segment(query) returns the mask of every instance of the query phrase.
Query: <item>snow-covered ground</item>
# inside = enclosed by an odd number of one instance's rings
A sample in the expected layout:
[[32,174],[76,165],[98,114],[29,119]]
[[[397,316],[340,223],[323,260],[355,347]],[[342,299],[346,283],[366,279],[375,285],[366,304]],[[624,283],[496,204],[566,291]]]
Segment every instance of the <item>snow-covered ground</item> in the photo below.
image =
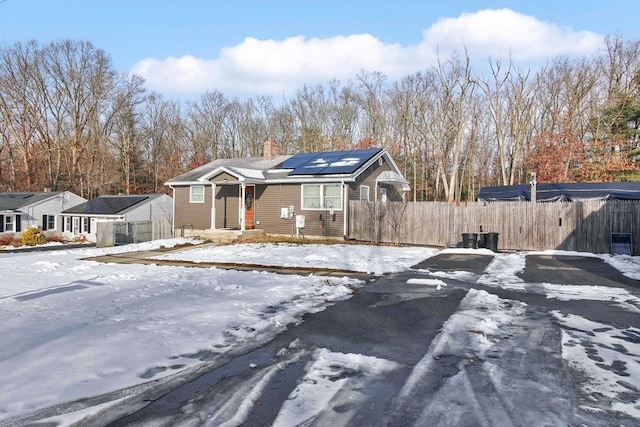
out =
[[[361,280],[315,276],[291,276],[255,271],[247,272],[170,266],[107,264],[81,259],[106,254],[174,246],[189,241],[176,239],[104,249],[93,248],[39,252],[21,252],[17,250],[0,255],[0,420],[47,406],[132,386],[188,368],[229,349],[250,341],[263,340],[279,332],[289,323],[298,321],[303,314],[323,309],[327,303],[349,297],[355,288],[364,285]],[[255,264],[313,265],[331,268],[382,273],[404,268],[436,253],[430,249],[359,246],[357,255],[346,245],[236,245],[187,250],[173,254],[176,259],[186,259],[192,252],[196,258],[223,262],[240,260]]]
[[[242,272],[211,268],[159,265],[106,264],[81,259],[112,253],[174,246],[188,241],[182,238],[113,248],[0,253],[0,422],[50,406],[137,385],[191,369],[231,349],[269,339],[306,313],[321,310],[329,304],[348,297],[365,283],[357,279],[275,274],[257,271]],[[204,262],[241,262],[267,265],[333,268],[379,274],[401,271],[439,252],[435,249],[344,245],[298,245],[265,243],[186,248],[182,251],[164,254],[156,258]],[[592,373],[593,383],[588,387],[601,387],[604,395],[613,396],[640,384],[640,330],[636,324],[622,329],[559,313],[553,315],[568,328],[563,333],[563,356],[571,365]],[[502,324],[509,323],[522,314],[522,304],[504,303],[492,294],[471,289],[457,313],[448,321],[402,390],[407,396],[429,368],[430,361],[444,351],[461,353],[491,351],[492,343],[486,340]],[[336,366],[367,373],[367,379],[396,368],[395,362],[362,355],[334,353],[326,349],[318,349],[296,393],[305,398],[287,401],[276,418],[276,425],[293,425],[314,417],[314,411],[354,378],[328,380]],[[580,287],[545,284],[526,288],[516,274],[524,268],[525,254],[498,254],[478,281],[484,285],[545,293],[550,298],[613,301],[623,310],[640,313],[640,299],[621,288]],[[631,278],[640,279],[640,257],[599,256]],[[619,402],[614,409],[640,419],[640,401]],[[67,425],[87,414],[87,410],[54,418],[61,425]],[[438,290],[447,284],[437,279],[415,279],[414,284],[432,284]],[[456,330],[468,331],[470,314],[477,316],[473,335],[456,334]],[[473,279],[463,272],[449,272],[440,278]],[[456,382],[461,378],[454,377],[442,393],[456,393]],[[592,358],[594,345],[599,351],[600,361]],[[608,370],[596,369],[598,363],[615,367]],[[366,385],[351,385],[353,390]]]
[[252,244],[198,248],[182,252],[165,254],[152,257],[150,259],[177,260],[196,262],[209,262],[258,264],[265,266],[290,267],[314,267],[329,268],[377,274],[391,273],[404,270],[429,256],[435,255],[438,251],[421,247],[397,247],[362,245],[346,245],[342,244],[326,245],[256,243]]

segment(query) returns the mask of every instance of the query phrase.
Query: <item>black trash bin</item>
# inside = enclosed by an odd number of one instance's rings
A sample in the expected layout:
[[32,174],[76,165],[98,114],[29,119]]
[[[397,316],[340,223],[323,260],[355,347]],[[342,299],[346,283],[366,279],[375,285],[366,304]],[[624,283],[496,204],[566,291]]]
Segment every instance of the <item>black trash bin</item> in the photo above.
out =
[[477,247],[477,242],[478,234],[476,233],[462,233],[463,243],[463,247],[465,248],[469,248],[476,249]]
[[495,232],[489,232],[491,233],[486,233],[485,238],[485,247],[490,250],[494,252],[498,252],[498,239],[499,233]]

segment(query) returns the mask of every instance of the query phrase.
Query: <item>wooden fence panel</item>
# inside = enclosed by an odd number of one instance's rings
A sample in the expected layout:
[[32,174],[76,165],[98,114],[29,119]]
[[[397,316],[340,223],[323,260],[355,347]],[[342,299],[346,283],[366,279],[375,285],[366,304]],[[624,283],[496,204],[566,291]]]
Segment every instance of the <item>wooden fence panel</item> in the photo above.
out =
[[168,239],[173,237],[173,230],[172,223],[167,219],[155,219],[152,224],[152,236],[153,240]]
[[619,201],[587,200],[571,202],[544,203],[518,202],[499,202],[489,203],[473,202],[457,204],[441,202],[380,203],[351,201],[349,208],[349,238],[364,241],[411,244],[433,246],[456,246],[462,243],[462,233],[477,232],[499,232],[499,250],[542,250],[557,249],[598,253],[607,253],[611,252],[610,241],[612,232],[633,232],[633,255],[640,254],[640,201]]

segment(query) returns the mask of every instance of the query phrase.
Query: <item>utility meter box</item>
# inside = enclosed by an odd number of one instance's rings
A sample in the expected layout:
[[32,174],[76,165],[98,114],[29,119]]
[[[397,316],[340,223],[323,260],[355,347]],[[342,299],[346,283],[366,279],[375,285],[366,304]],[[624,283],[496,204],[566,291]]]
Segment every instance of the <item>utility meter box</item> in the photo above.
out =
[[287,208],[281,208],[281,212],[280,217],[282,219],[290,219],[289,213],[289,209]]
[[300,229],[305,228],[305,216],[303,215],[296,215],[296,228]]

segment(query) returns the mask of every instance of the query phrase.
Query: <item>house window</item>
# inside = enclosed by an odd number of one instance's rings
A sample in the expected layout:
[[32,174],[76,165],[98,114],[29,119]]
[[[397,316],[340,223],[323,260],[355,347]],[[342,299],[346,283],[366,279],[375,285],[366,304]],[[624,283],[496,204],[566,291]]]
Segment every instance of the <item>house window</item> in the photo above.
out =
[[338,210],[342,210],[342,189],[341,184],[304,184],[302,187],[302,208],[306,210],[319,210],[332,208]]
[[81,220],[81,228],[83,233],[90,233],[90,218],[88,217],[82,217]]
[[366,185],[361,185],[360,188],[360,201],[370,201],[370,187]]
[[0,215],[0,232],[21,232],[21,215]]
[[205,199],[205,197],[204,186],[191,186],[190,189],[190,203],[204,203]]
[[11,215],[5,215],[4,220],[4,231],[7,232],[15,232],[15,216]]
[[64,217],[64,232],[72,232],[72,218],[70,217]]
[[42,230],[46,231],[47,230],[56,230],[55,215],[45,215],[47,214],[43,215],[42,224]]

